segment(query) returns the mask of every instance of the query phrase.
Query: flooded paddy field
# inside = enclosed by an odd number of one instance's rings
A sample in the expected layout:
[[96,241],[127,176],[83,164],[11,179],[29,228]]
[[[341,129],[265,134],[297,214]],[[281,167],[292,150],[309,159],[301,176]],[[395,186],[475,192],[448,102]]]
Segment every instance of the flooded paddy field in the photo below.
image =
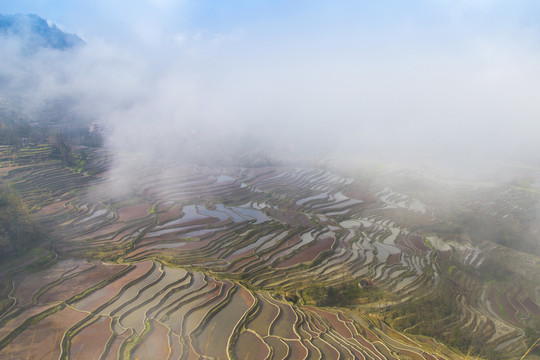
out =
[[[421,192],[411,191],[395,182],[379,183],[316,168],[280,167],[215,169],[184,165],[175,169],[145,169],[128,198],[106,196],[95,190],[113,181],[104,170],[98,177],[53,166],[22,170],[19,176],[10,180],[24,198],[34,217],[54,238],[50,263],[12,273],[2,289],[7,301],[0,315],[0,358],[118,359],[265,358],[458,359],[462,356],[441,343],[407,330],[414,327],[404,309],[413,299],[435,299],[443,285],[453,284],[447,300],[454,311],[444,321],[479,334],[502,354],[516,354],[524,350],[524,329],[540,312],[537,258],[528,254],[518,267],[519,251],[507,253],[504,263],[514,272],[508,279],[482,278],[483,269],[501,249],[496,245],[480,247],[464,235],[435,230],[442,222],[436,202]],[[514,188],[505,193],[505,201],[494,202],[490,208],[476,200],[462,206],[490,213],[499,223],[518,227],[515,203],[525,201]],[[54,195],[49,199],[32,196],[37,188]],[[438,339],[450,338],[453,329],[444,327]]]

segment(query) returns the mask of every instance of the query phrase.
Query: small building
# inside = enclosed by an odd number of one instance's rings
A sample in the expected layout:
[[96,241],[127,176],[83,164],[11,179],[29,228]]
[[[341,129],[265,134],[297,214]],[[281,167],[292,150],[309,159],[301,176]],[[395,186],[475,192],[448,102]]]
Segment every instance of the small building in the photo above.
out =
[[101,129],[100,125],[94,122],[89,125],[89,130],[88,128],[89,133],[94,133],[98,134],[101,133]]

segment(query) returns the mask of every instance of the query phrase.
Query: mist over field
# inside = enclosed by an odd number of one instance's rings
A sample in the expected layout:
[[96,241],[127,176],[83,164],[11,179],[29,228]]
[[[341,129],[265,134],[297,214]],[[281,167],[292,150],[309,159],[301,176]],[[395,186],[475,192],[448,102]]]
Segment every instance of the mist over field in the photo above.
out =
[[[471,166],[494,159],[537,161],[540,108],[535,104],[540,87],[538,28],[534,21],[535,2],[478,1],[474,2],[416,1],[407,6],[390,1],[388,6],[347,2],[331,5],[316,3],[290,5],[281,3],[253,5],[242,1],[229,6],[198,2],[136,2],[128,13],[121,4],[111,5],[102,1],[91,4],[45,6],[11,5],[13,12],[40,11],[64,30],[81,35],[86,43],[66,52],[41,47],[29,55],[14,36],[1,35],[4,62],[0,71],[2,99],[16,105],[17,110],[31,116],[58,99],[66,103],[71,118],[97,122],[109,128],[107,145],[122,151],[142,151],[153,160],[195,156],[212,159],[228,148],[241,153],[258,146],[269,154],[290,157],[381,159],[387,161],[465,163]],[[96,16],[95,20],[81,19],[83,12]]]
[[537,0],[287,1],[134,0],[130,1],[4,0],[0,12],[0,358],[244,359],[281,358],[435,359],[540,359],[540,106],[540,4]]

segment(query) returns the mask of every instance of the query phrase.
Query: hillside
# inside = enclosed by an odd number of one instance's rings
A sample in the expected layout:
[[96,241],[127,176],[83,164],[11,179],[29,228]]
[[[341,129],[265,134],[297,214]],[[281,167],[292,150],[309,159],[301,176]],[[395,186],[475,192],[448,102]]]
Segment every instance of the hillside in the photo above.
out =
[[[470,211],[518,235],[530,230],[533,219],[519,217],[525,200],[536,200],[536,190],[508,184],[446,184],[389,168],[375,173],[369,170],[339,172],[313,168],[266,167],[256,168],[214,168],[185,163],[170,163],[168,167],[139,166],[139,174],[127,193],[111,192],[119,176],[112,168],[108,151],[86,148],[87,158],[81,172],[62,166],[59,160],[38,160],[23,166],[24,158],[4,160],[4,182],[17,191],[34,218],[54,240],[54,252],[33,257],[8,276],[4,273],[2,295],[7,303],[0,318],[0,354],[5,357],[21,357],[44,353],[53,358],[153,358],[210,356],[216,358],[284,358],[313,358],[460,359],[467,353],[491,359],[521,357],[539,334],[540,299],[535,289],[540,285],[539,257],[497,244],[497,238],[479,238],[455,218]],[[55,333],[53,342],[38,335]],[[444,194],[455,200],[441,202]],[[464,195],[475,185],[474,195]],[[491,205],[481,212],[479,204]],[[138,163],[138,156],[132,155],[131,162]]]
[[161,360],[257,359],[262,360],[377,360],[540,359],[540,112],[535,95],[540,93],[540,27],[534,27],[540,5],[530,1],[290,2],[279,1],[142,1],[130,2],[90,1],[7,1],[0,17],[0,335],[0,359]]
[[59,29],[55,24],[51,24],[39,16],[34,14],[24,14],[8,15],[0,14],[0,36],[12,39],[21,42],[24,50],[31,53],[36,51],[40,48],[47,48],[59,50],[65,50],[85,44],[77,35],[66,33]]

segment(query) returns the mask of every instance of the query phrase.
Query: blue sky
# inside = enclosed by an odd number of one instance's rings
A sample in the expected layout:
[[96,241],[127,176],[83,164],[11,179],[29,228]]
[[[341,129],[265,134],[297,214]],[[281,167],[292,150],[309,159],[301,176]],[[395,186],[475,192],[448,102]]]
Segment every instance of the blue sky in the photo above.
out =
[[[307,150],[331,137],[331,147],[337,152],[386,151],[390,153],[493,154],[530,154],[537,150],[540,124],[536,98],[540,91],[540,2],[532,0],[498,0],[270,1],[148,0],[144,1],[0,0],[2,13],[35,13],[56,23],[65,31],[80,34],[89,44],[89,55],[70,67],[74,71],[82,67],[88,79],[82,82],[80,73],[75,74],[74,90],[96,100],[101,105],[87,104],[86,109],[102,109],[96,116],[118,124],[139,124],[144,134],[152,131],[143,125],[145,114],[159,114],[164,129],[173,133],[193,123],[211,128],[248,134],[255,132],[267,134],[268,141],[277,138],[305,138]],[[115,81],[106,87],[97,81],[101,76]],[[125,108],[127,103],[137,103],[133,108]],[[104,94],[104,99],[96,99],[96,94]]]
[[374,1],[289,1],[235,0],[231,1],[163,0],[108,1],[104,0],[89,1],[71,0],[19,0],[13,1],[1,0],[0,8],[3,13],[35,13],[60,25],[67,31],[81,33],[88,37],[98,36],[110,41],[121,39],[127,41],[136,39],[139,26],[158,27],[168,36],[178,32],[195,31],[205,31],[221,33],[242,29],[247,34],[267,38],[289,36],[309,37],[314,34],[349,38],[365,34],[384,40],[388,33],[413,32],[419,37],[442,36],[442,40],[451,33],[467,32],[486,33],[502,31],[506,28],[521,28],[538,31],[540,3],[532,0],[499,1],[495,0],[424,0],[402,1],[396,0]]
[[339,56],[347,57],[351,50],[361,47],[377,56],[386,57],[388,49],[395,57],[406,51],[451,52],[463,50],[475,39],[501,40],[530,39],[529,47],[540,40],[540,2],[532,0],[422,0],[404,1],[396,0],[374,1],[291,1],[235,0],[231,1],[187,0],[84,1],[78,0],[0,0],[0,10],[4,13],[35,13],[54,22],[67,32],[77,33],[88,41],[99,40],[137,49],[162,48],[167,51],[183,42],[184,47],[188,40],[196,39],[198,44],[228,39],[231,50],[248,53],[253,50],[265,52],[286,51],[293,47],[299,52],[331,51]]
[[186,0],[85,1],[75,0],[23,0],[11,1],[1,0],[0,10],[5,13],[35,13],[54,22],[67,32],[77,33],[87,41],[102,41],[136,51],[170,55],[185,51],[199,54],[220,49],[219,56],[258,60],[280,53],[293,53],[299,57],[333,56],[337,60],[365,55],[375,59],[397,58],[415,53],[421,58],[430,57],[441,53],[466,57],[478,42],[516,43],[523,51],[535,51],[540,38],[540,3],[536,1],[469,0],[359,1],[290,1],[236,0],[232,1]]

